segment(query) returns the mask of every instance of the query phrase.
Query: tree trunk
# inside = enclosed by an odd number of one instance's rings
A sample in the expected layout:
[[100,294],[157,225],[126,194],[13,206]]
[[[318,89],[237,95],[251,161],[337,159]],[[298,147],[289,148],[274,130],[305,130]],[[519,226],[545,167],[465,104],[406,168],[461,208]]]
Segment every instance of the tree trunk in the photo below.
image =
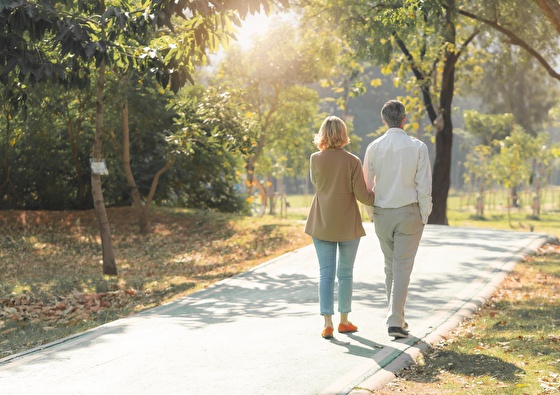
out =
[[514,228],[511,221],[511,205],[510,198],[508,195],[507,202],[507,209],[508,221],[510,228]]
[[131,169],[130,160],[130,142],[129,119],[128,99],[125,96],[122,106],[122,164],[134,206],[137,212],[140,233],[145,234],[148,230],[148,225],[147,211],[145,208],[133,174]]
[[71,150],[71,154],[75,175],[78,185],[76,197],[76,207],[80,209],[85,209],[85,192],[86,190],[83,179],[83,172],[80,165],[78,148],[79,144],[79,137],[81,125],[81,121],[78,119],[76,129],[75,131],[73,121],[68,115],[67,122],[67,128]]
[[484,183],[481,179],[479,186],[479,193],[477,199],[477,208],[476,206],[477,212],[477,218],[483,219],[484,215]]
[[276,201],[277,196],[274,184],[274,177],[268,175],[267,180],[266,193],[268,198],[269,204],[269,215],[275,216]]
[[89,190],[87,180],[84,179],[84,173],[79,160],[79,143],[82,129],[84,112],[86,104],[89,100],[89,95],[84,99],[82,96],[78,95],[77,99],[79,103],[78,108],[78,114],[74,125],[74,121],[68,109],[66,116],[67,130],[68,130],[72,161],[78,186],[76,197],[76,207],[79,209],[83,209],[91,207],[91,202],[88,198],[88,192],[91,193]]
[[[447,47],[443,59],[444,63],[443,68],[440,96],[439,112],[438,117],[441,117],[441,124],[436,122],[434,125],[436,130],[435,141],[435,158],[433,171],[432,194],[433,209],[428,221],[431,224],[435,224],[448,225],[447,214],[447,202],[449,190],[451,183],[451,167],[453,132],[453,128],[451,116],[452,112],[452,103],[454,92],[455,68],[460,52],[457,52],[455,47],[456,39],[455,16],[456,8],[454,0],[447,0],[445,32]],[[464,43],[465,47],[474,37],[475,33]]]
[[266,138],[266,134],[264,130],[263,130],[257,142],[257,146],[253,155],[247,159],[246,164],[247,177],[248,185],[247,184],[249,195],[252,195],[254,184],[254,171],[256,164],[264,149],[265,145]]
[[6,112],[6,136],[4,144],[4,150],[2,158],[2,166],[4,170],[5,178],[2,182],[0,186],[0,198],[2,198],[8,188],[12,191],[12,198],[8,200],[13,207],[18,206],[20,202],[19,197],[11,179],[10,168],[8,159],[10,150],[10,141],[11,125],[10,120],[11,118],[8,112]]
[[511,197],[512,207],[519,207],[519,201],[517,193],[517,185],[513,185],[515,186],[511,187],[511,191],[510,193]]
[[[117,275],[117,269],[113,250],[112,246],[111,233],[103,196],[101,178],[101,174],[94,174],[92,170],[91,181],[95,212],[98,221],[102,246],[103,264],[103,274],[108,275]],[[101,160],[101,152],[103,136],[103,100],[105,80],[105,62],[101,60],[97,85],[96,118],[95,139],[92,158],[94,162]]]
[[[431,224],[449,225],[446,214],[447,210],[447,201],[450,184],[451,153],[452,141],[452,131],[451,118],[449,115],[442,130],[436,132],[436,152],[433,172],[432,193],[433,209],[428,222]],[[446,118],[444,114],[444,119]]]
[[247,186],[247,196],[248,198],[252,197],[255,191],[255,186],[259,191],[262,205],[263,209],[262,213],[258,213],[259,217],[263,215],[267,205],[267,193],[265,187],[261,184],[259,180],[255,178],[254,170],[258,159],[264,150],[266,138],[266,134],[263,129],[258,141],[256,149],[252,157],[248,158],[246,162]]

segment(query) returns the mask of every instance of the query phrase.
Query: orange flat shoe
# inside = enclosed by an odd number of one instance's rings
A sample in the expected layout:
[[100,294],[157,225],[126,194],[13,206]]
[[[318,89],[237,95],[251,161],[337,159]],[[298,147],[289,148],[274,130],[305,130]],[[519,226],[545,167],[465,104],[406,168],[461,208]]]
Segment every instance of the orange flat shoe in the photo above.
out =
[[341,333],[350,333],[355,332],[358,330],[357,326],[353,325],[351,322],[347,322],[349,323],[347,324],[340,323],[338,327],[338,331]]
[[331,327],[328,326],[324,328],[321,335],[323,338],[328,339],[333,338],[333,333],[334,329]]

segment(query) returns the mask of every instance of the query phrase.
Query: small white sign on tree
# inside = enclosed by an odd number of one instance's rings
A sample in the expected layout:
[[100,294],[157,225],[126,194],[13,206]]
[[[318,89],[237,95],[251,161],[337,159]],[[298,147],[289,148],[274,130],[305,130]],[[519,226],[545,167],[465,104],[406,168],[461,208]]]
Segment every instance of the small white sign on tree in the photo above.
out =
[[91,169],[93,174],[106,175],[108,175],[108,170],[104,159],[97,159],[99,160],[90,159]]

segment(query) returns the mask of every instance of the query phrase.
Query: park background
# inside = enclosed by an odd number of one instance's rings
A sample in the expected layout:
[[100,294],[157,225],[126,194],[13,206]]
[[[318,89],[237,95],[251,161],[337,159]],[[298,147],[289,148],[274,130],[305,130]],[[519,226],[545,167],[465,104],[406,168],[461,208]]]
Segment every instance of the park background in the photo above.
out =
[[[539,216],[543,188],[560,184],[558,164],[560,132],[559,75],[554,69],[559,61],[559,38],[552,18],[535,2],[500,1],[460,2],[424,1],[382,2],[372,7],[354,1],[296,3],[255,1],[232,3],[231,9],[199,9],[179,2],[177,7],[154,6],[154,15],[164,11],[165,17],[149,26],[140,2],[95,3],[82,8],[60,3],[56,9],[27,8],[16,2],[2,9],[5,33],[2,79],[4,94],[1,128],[0,210],[96,210],[105,254],[112,256],[105,207],[136,206],[140,232],[147,232],[150,205],[243,213],[282,215],[288,195],[312,194],[308,173],[308,157],[314,150],[313,137],[325,116],[338,114],[347,124],[352,135],[348,150],[362,158],[368,143],[384,131],[379,114],[385,100],[397,98],[404,102],[409,116],[405,131],[427,143],[432,161],[434,209],[429,223],[446,224],[449,192],[477,194],[477,216],[483,217],[487,192],[500,188],[511,191],[509,200],[500,203],[505,207],[532,204],[535,218]],[[518,194],[531,191],[533,196],[518,203]]]
[[0,334],[1,358],[177,298],[310,242],[301,229],[313,195],[308,175],[308,157],[315,149],[312,140],[325,116],[338,115],[348,124],[352,141],[347,149],[362,159],[367,144],[384,131],[379,114],[385,100],[399,98],[408,110],[407,132],[428,144],[434,172],[434,211],[430,224],[498,228],[559,235],[560,209],[560,76],[557,71],[560,53],[560,11],[544,5],[558,2],[513,0],[360,2],[351,0],[294,2],[259,0],[214,3],[178,1],[36,2],[3,1],[0,5],[0,83],[2,90],[0,129]]

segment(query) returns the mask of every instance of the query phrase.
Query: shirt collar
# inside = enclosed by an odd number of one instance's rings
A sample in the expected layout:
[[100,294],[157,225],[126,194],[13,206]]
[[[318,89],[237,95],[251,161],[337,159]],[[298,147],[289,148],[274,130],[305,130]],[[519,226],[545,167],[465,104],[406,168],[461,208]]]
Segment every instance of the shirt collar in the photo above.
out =
[[391,128],[390,128],[385,132],[388,133],[395,133],[406,134],[406,133],[403,129],[395,127]]

